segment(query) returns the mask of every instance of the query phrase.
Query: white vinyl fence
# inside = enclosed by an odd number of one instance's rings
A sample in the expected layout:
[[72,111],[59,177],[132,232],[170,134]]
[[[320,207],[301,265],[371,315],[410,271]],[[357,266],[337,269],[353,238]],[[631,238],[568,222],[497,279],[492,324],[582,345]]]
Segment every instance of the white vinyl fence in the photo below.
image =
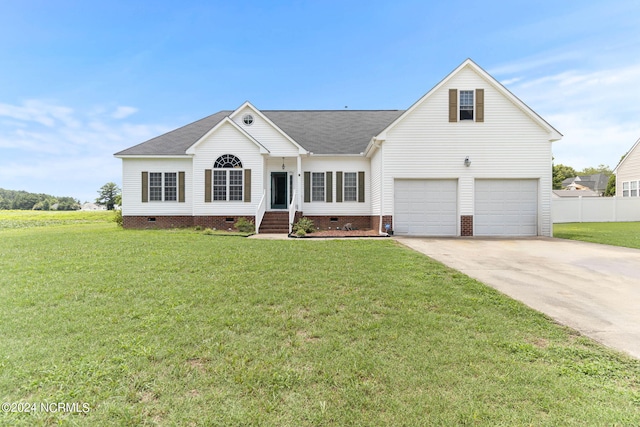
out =
[[575,198],[556,198],[552,199],[552,217],[553,223],[591,222],[619,222],[640,221],[640,198],[622,197],[579,197]]

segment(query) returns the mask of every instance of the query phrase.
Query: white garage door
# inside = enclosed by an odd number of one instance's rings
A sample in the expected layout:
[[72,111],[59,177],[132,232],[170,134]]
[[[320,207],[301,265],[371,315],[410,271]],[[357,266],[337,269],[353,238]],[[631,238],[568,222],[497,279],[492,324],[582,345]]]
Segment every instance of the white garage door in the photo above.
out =
[[457,236],[457,180],[395,180],[394,187],[394,233],[402,235],[439,236]]
[[475,189],[474,236],[537,236],[537,225],[538,197],[537,193],[538,181],[533,179],[526,180],[475,180]]

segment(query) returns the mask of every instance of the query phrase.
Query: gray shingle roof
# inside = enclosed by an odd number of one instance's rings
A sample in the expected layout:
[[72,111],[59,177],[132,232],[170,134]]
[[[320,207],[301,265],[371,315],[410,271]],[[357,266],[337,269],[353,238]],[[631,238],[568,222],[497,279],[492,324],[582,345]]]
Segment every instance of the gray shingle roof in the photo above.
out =
[[[365,150],[372,137],[378,134],[404,112],[400,110],[336,110],[314,111],[294,111],[269,110],[261,112],[302,147],[315,154],[359,154]],[[115,155],[184,155],[186,150],[233,111],[222,111],[117,153]]]
[[399,110],[329,110],[325,111],[262,111],[266,116],[294,140],[307,150],[317,154],[359,154],[365,150],[372,137],[378,134],[404,112]]
[[184,155],[187,149],[197,141],[222,120],[233,112],[231,111],[221,111],[187,125],[164,134],[119,152],[114,155]]

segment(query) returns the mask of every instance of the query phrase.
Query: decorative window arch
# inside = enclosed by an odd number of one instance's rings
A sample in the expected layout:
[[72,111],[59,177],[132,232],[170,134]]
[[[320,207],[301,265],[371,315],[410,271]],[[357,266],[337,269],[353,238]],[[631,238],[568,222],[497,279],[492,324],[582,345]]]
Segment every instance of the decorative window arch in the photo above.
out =
[[243,201],[243,177],[244,175],[242,163],[239,158],[231,154],[224,154],[217,159],[214,163],[213,170],[213,201]]
[[231,154],[224,154],[217,159],[214,164],[214,168],[242,168],[242,164],[238,157]]

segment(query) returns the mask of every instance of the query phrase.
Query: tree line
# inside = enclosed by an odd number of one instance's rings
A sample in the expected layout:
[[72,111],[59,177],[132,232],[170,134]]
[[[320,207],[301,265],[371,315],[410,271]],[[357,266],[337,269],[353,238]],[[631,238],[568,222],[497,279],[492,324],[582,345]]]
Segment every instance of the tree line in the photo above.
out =
[[0,188],[0,210],[63,210],[67,211],[81,209],[80,201],[71,197],[58,197],[42,193],[32,193],[25,191],[8,190]]
[[[0,188],[0,210],[57,210],[68,211],[81,209],[80,201],[72,197],[58,197],[42,193],[32,193],[25,191],[8,190]],[[104,205],[111,211],[114,207],[121,204],[121,190],[115,183],[109,182],[101,187],[98,191],[99,196],[96,200],[97,204]]]

